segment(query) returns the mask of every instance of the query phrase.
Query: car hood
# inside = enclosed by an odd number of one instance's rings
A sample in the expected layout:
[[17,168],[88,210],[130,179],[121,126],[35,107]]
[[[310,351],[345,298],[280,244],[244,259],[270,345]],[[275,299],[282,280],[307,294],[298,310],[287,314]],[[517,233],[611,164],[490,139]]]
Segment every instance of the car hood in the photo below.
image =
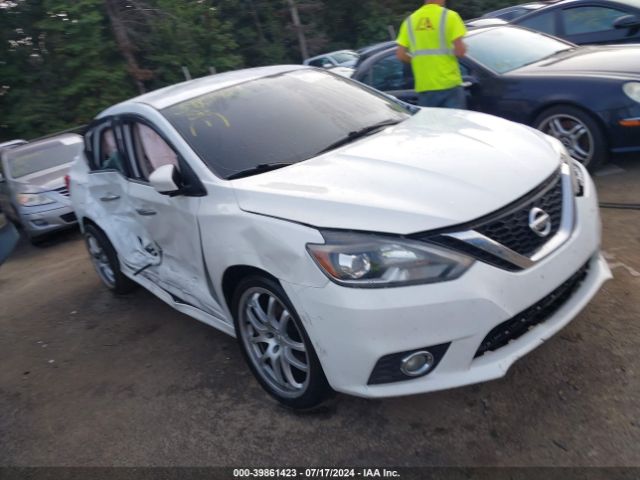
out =
[[557,74],[565,74],[607,76],[617,76],[623,78],[640,78],[640,63],[638,59],[640,55],[640,46],[628,45],[613,45],[611,46],[595,46],[579,47],[574,50],[565,53],[561,53],[551,58],[521,68],[511,73],[524,74],[538,74],[542,75]]
[[274,171],[232,181],[240,208],[246,211],[290,220],[318,227],[406,234],[445,227],[469,221],[501,208],[533,189],[558,168],[560,159],[543,134],[528,127],[488,115],[458,110],[424,109],[411,118],[393,127],[312,159]]
[[64,176],[68,173],[72,163],[68,163],[63,165],[45,170],[35,172],[31,174],[13,180],[19,187],[20,193],[36,193],[53,190],[65,186]]

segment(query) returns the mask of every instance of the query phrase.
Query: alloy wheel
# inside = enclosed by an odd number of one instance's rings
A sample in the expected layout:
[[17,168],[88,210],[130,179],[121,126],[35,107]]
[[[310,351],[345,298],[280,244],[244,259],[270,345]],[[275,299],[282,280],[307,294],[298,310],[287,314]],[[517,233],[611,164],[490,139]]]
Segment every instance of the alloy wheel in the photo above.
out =
[[301,333],[291,313],[281,300],[266,288],[252,287],[242,294],[239,304],[239,317],[240,329],[239,334],[249,358],[259,375],[274,390],[284,397],[296,398],[304,394],[310,382],[310,367],[309,356]]
[[540,124],[538,128],[545,133],[557,138],[567,149],[571,156],[585,165],[589,165],[593,158],[595,149],[593,136],[588,127],[579,119],[571,115],[565,114],[555,114],[544,119]]
[[92,262],[98,274],[104,283],[111,288],[115,288],[115,274],[112,268],[107,254],[97,238],[92,233],[87,233],[86,238],[87,245]]

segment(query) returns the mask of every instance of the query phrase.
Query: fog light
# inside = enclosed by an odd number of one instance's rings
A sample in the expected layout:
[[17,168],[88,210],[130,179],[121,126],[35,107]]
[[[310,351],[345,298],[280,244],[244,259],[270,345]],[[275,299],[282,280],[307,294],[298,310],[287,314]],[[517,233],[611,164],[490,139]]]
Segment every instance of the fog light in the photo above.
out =
[[48,224],[48,222],[44,220],[36,219],[37,220],[32,220],[32,224],[39,227],[47,226]]
[[408,376],[414,377],[422,375],[429,371],[433,367],[435,362],[432,354],[427,351],[419,351],[411,354],[402,359],[401,368],[402,373]]

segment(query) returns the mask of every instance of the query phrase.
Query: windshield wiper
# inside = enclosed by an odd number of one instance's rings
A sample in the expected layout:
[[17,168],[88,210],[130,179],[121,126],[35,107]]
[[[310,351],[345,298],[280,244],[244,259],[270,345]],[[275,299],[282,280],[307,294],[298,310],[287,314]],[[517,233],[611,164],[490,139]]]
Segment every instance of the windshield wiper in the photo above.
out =
[[355,131],[350,132],[344,137],[331,144],[325,148],[316,153],[314,156],[316,156],[349,143],[357,139],[371,134],[385,127],[395,125],[401,122],[401,120],[386,120],[363,128]]
[[237,172],[225,178],[228,180],[231,180],[245,177],[257,174],[263,173],[281,168],[288,166],[293,165],[293,163],[281,162],[276,163],[271,163],[259,164],[250,168]]

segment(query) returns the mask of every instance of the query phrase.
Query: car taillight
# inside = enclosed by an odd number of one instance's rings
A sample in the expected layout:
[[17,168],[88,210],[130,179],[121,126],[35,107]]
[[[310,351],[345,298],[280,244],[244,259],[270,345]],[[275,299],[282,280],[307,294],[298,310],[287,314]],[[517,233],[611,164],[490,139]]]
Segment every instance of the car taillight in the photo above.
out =
[[65,185],[68,192],[70,193],[70,177],[69,175],[65,175],[64,178]]

